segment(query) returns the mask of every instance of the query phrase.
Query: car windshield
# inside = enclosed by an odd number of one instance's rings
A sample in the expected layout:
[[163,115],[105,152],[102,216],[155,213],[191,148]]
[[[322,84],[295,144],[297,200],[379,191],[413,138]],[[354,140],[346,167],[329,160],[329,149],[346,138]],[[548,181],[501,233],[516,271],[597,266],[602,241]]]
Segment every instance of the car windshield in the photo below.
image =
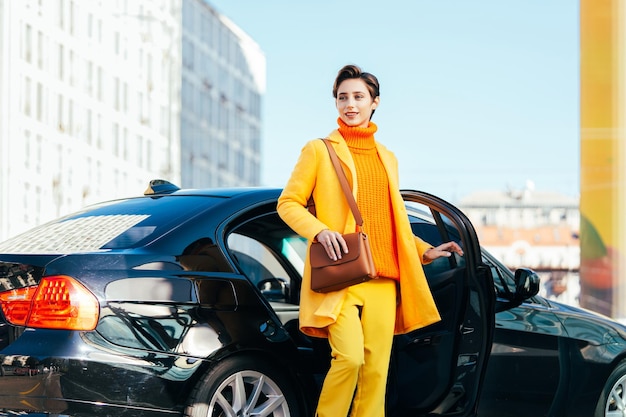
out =
[[81,211],[43,225],[0,243],[0,253],[61,254],[132,248],[146,243],[178,224],[182,223],[201,211],[222,200],[221,198],[196,196],[160,196],[120,200],[91,206]]

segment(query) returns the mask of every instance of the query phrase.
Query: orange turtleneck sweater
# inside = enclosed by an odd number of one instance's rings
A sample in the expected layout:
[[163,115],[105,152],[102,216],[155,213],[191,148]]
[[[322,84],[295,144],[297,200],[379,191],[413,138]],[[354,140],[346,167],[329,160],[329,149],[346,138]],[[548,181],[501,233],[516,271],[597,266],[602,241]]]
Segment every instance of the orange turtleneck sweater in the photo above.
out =
[[348,126],[338,117],[339,130],[338,130],[345,140],[352,155],[355,164],[358,187],[357,198],[357,204],[364,220],[362,231],[368,235],[375,265],[379,276],[395,279],[399,279],[399,272],[395,225],[393,220],[389,187],[387,174],[377,152],[374,135],[378,127],[372,122],[365,128]]

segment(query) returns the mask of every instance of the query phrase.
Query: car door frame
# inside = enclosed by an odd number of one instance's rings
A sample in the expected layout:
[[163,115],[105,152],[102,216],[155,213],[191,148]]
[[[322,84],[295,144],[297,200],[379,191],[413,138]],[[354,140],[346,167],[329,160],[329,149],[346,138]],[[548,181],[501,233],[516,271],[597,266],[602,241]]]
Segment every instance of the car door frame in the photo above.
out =
[[[467,279],[465,283],[468,296],[464,298],[466,305],[461,323],[457,323],[459,332],[455,349],[456,356],[450,359],[453,363],[448,394],[440,399],[429,415],[435,415],[476,416],[479,400],[492,343],[495,325],[495,293],[489,269],[483,264],[481,249],[475,229],[469,219],[455,206],[440,198],[422,191],[403,189],[401,193],[405,202],[414,202],[426,206],[432,211],[445,215],[456,227],[463,246]],[[474,320],[478,317],[479,323],[469,322],[470,310],[481,309],[478,314],[472,314]],[[467,361],[468,357],[475,361],[472,372],[468,372]],[[462,409],[459,409],[459,388],[462,384],[463,396]],[[477,327],[482,332],[478,338],[470,336]]]

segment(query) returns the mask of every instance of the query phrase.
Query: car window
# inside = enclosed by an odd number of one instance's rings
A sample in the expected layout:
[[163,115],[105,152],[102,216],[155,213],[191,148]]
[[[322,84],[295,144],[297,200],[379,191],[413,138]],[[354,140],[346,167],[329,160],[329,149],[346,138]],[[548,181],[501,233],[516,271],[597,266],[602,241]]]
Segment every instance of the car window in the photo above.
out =
[[263,281],[276,278],[287,278],[288,274],[269,249],[262,243],[249,237],[235,233],[228,236],[228,245],[238,264],[246,276],[252,281],[255,286],[259,287]]
[[[415,236],[435,247],[449,241],[454,241],[463,247],[459,232],[453,222],[445,215],[419,203],[409,202],[407,208],[412,230]],[[440,274],[455,268],[461,267],[465,265],[465,258],[454,254],[453,259],[447,258],[439,258],[428,264],[424,265],[424,270],[428,278],[429,277]]]
[[[461,247],[463,246],[457,229],[447,216],[419,203],[411,202],[406,204],[414,234],[434,246],[436,246],[450,240],[457,242]],[[501,263],[483,248],[481,248],[482,254],[482,262],[489,267],[494,285],[494,289],[498,297],[506,298],[510,298],[515,291],[514,277],[513,272]],[[452,267],[447,258],[439,258],[430,264],[424,265],[424,271],[429,279],[448,270]],[[465,258],[456,256],[457,266],[464,266]]]
[[307,249],[307,240],[300,236],[287,236],[282,240],[281,249],[282,254],[298,273],[302,277],[304,273],[304,268]]
[[228,234],[227,241],[228,250],[237,264],[240,270],[252,283],[268,301],[282,303],[297,304],[299,296],[299,287],[304,267],[304,258],[306,251],[306,242],[288,227],[284,224],[275,211],[256,216],[250,219],[243,220]]
[[515,289],[514,279],[512,274],[508,268],[507,268],[490,255],[483,249],[482,258],[483,263],[489,267],[497,296],[507,298],[514,293]]

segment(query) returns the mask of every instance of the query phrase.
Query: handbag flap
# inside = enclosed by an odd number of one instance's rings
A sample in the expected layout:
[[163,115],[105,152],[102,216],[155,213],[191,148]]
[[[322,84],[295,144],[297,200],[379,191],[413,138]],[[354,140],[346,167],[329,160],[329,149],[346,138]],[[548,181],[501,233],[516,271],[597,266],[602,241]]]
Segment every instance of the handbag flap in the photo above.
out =
[[344,234],[343,237],[348,247],[349,253],[342,253],[342,258],[335,261],[329,258],[327,253],[324,247],[321,243],[317,242],[312,243],[310,251],[310,263],[312,268],[321,268],[332,265],[339,265],[339,264],[351,262],[359,258],[361,246],[362,244],[361,239],[363,240],[367,239],[366,234],[359,232],[354,233]]

